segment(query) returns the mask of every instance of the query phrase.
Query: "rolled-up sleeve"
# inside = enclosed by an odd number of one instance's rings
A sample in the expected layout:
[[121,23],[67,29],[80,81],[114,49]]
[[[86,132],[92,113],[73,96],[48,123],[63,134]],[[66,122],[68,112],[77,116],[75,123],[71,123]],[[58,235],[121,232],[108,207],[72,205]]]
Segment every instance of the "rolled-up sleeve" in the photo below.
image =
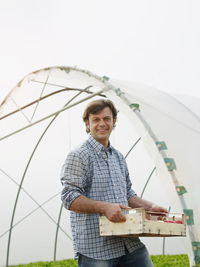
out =
[[80,156],[75,152],[71,152],[67,157],[61,171],[61,182],[63,186],[63,189],[61,193],[61,197],[63,204],[66,209],[70,209],[71,204],[75,199],[81,195],[84,195],[85,192],[84,187],[86,176],[86,170],[82,160]]

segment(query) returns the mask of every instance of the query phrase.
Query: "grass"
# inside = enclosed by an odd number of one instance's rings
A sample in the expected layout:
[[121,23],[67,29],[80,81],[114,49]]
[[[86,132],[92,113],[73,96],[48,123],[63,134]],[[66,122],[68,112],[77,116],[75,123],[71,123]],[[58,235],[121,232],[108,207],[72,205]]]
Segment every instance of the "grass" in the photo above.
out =
[[[155,267],[189,267],[189,260],[187,255],[159,255],[157,256],[151,256],[151,258]],[[38,262],[26,264],[23,264],[12,266],[9,267],[77,267],[78,265],[77,261],[76,261],[72,259],[69,259],[60,261],[42,262]]]
[[189,267],[189,260],[187,255],[159,255],[157,256],[151,256],[152,262],[153,262],[155,267],[185,267]]
[[9,267],[77,267],[78,265],[77,261],[76,261],[72,259],[69,259],[65,260],[58,261],[42,262],[38,262],[26,264],[23,264],[12,266]]

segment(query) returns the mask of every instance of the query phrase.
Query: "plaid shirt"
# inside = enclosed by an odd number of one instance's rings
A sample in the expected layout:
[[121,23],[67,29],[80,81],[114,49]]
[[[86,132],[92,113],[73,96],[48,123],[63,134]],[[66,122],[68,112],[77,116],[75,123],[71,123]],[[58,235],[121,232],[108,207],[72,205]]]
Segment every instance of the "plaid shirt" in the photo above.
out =
[[[61,174],[61,180],[64,187],[61,196],[65,208],[69,209],[73,200],[79,196],[82,195],[94,200],[103,201],[128,205],[128,201],[135,193],[131,188],[131,183],[126,163],[122,154],[111,146],[105,149],[103,145],[97,142],[91,135],[88,140],[80,147],[69,154],[63,166]],[[99,214],[82,214],[74,212],[71,212],[71,226],[74,243],[75,256],[79,253],[91,258],[105,260],[111,259],[125,255],[125,246],[129,252],[133,252],[134,250],[143,246],[143,245],[138,238],[116,237],[104,237],[99,235]]]

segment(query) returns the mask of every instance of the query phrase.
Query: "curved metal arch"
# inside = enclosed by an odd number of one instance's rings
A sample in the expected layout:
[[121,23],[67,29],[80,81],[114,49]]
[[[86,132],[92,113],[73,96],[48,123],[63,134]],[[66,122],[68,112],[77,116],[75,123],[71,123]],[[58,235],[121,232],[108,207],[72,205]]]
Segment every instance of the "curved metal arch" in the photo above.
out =
[[138,138],[138,139],[133,145],[130,149],[125,156],[125,160],[126,159],[133,149],[141,139],[141,137]]
[[57,225],[55,238],[54,249],[54,258],[53,258],[55,262],[56,259],[57,245],[58,234],[59,230],[61,217],[63,208],[63,204],[61,204],[60,211],[59,213]]
[[[165,255],[165,249],[166,237],[163,237],[163,244],[162,251],[162,255]],[[171,206],[169,206],[168,210],[168,214],[170,212],[171,208]]]
[[15,89],[21,85],[24,80],[32,74],[36,74],[42,71],[47,71],[55,69],[60,69],[58,70],[65,71],[67,73],[69,73],[71,71],[75,71],[80,72],[86,74],[90,77],[92,77],[102,82],[103,83],[108,81],[103,81],[105,80],[101,77],[87,70],[81,69],[74,66],[50,66],[52,67],[42,68],[37,70],[30,73],[26,75],[19,81],[15,87],[11,89],[11,90],[5,98],[0,104],[0,109],[3,106],[10,96]]
[[43,117],[43,118],[36,121],[32,123],[31,123],[28,125],[13,132],[7,135],[0,138],[0,141],[9,137],[30,127],[32,127],[32,126],[37,124],[51,117],[56,116],[60,113],[77,105],[90,99],[94,97],[94,96],[101,95],[101,93],[104,91],[102,90],[99,91],[79,101],[75,102],[75,103],[68,106],[65,106],[61,109],[47,116]]
[[[54,116],[54,117],[45,129],[41,136],[40,137],[29,159],[23,174],[17,194],[13,210],[12,215],[8,240],[7,252],[6,263],[6,267],[10,266],[9,265],[9,259],[10,245],[12,232],[15,213],[19,196],[23,182],[29,166],[34,154],[42,139],[45,134],[50,126],[60,113],[68,108],[69,108],[85,101],[93,97],[102,93],[104,91],[102,90],[98,91],[100,92],[94,93],[90,96],[82,100],[77,102],[74,104],[70,106],[68,106],[70,102],[76,98],[79,95],[85,91],[83,91],[79,92],[78,94],[68,101],[64,107],[60,110],[44,118],[43,119],[31,124],[24,128],[17,131],[5,137],[0,139],[1,140],[22,130],[32,126],[33,125],[42,121],[43,120],[48,118]],[[76,71],[82,72],[90,76],[92,76],[98,80],[100,80],[104,85],[104,81],[102,81],[102,78],[87,71],[83,70],[79,70],[75,68],[69,68]],[[109,89],[109,85],[107,85],[107,90],[111,89],[113,86],[112,87],[111,84]],[[38,72],[37,70],[35,73]],[[88,93],[87,92],[87,91],[84,92]]]
[[149,176],[144,186],[140,197],[142,198],[146,188],[153,174],[156,169],[156,167],[154,167]]
[[[0,120],[1,120],[14,114],[21,111],[21,110],[26,109],[26,108],[43,100],[56,94],[61,93],[67,91],[76,91],[81,92],[85,91],[85,89],[71,88],[65,87],[67,88],[65,88],[58,90],[46,95],[39,98],[32,102],[27,104],[27,105],[20,107],[20,111],[19,109],[17,109],[1,117],[0,116]],[[91,94],[94,93],[88,90],[87,91],[88,94]],[[87,89],[91,88],[93,86],[88,86]],[[100,96],[105,97],[105,95],[100,94]],[[46,84],[48,84],[47,82]]]

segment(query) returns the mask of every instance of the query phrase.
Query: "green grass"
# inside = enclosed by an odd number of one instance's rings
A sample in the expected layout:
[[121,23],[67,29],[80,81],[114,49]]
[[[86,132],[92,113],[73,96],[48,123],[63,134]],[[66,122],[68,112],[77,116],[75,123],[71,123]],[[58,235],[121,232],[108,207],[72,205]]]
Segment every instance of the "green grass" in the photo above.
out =
[[23,264],[12,266],[9,267],[77,267],[78,265],[77,261],[76,261],[72,259],[68,259],[66,260],[58,261],[42,262],[38,262],[26,264]]
[[189,267],[189,260],[187,255],[159,255],[157,256],[151,256],[151,258],[153,262],[155,267],[185,267]]
[[[159,255],[157,256],[151,256],[151,258],[155,267],[189,267],[189,260],[187,255]],[[60,261],[42,262],[37,262],[33,263],[16,265],[15,267],[77,267],[78,265],[77,261],[76,261],[72,259],[69,259]],[[13,267],[15,266],[11,266],[9,267]]]

